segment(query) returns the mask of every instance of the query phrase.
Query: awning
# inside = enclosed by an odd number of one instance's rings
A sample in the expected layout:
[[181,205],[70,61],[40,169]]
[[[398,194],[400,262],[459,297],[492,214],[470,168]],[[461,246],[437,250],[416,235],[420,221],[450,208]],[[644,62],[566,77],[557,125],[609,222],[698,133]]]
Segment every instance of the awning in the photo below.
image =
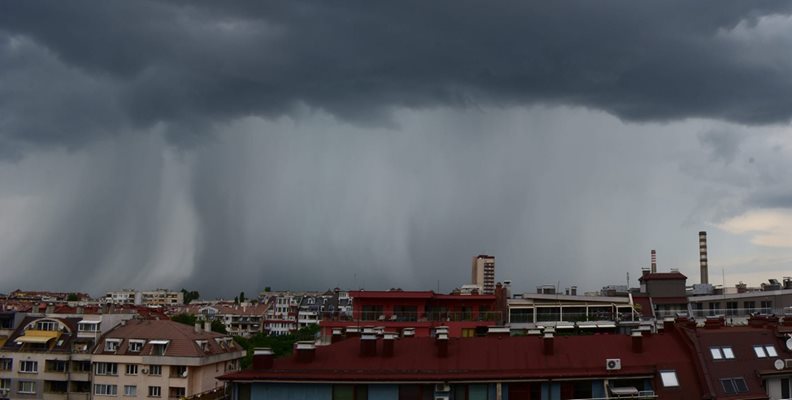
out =
[[22,335],[24,336],[17,337],[14,341],[21,343],[46,343],[55,338],[54,337],[40,336],[36,336]]

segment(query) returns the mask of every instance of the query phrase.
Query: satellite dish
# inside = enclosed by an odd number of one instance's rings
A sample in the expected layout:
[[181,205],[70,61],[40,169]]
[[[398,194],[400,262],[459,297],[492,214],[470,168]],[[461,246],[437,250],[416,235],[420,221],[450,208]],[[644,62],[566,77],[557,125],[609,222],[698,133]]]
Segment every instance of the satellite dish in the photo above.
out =
[[786,342],[786,346],[788,350],[792,351],[792,338],[788,338]]
[[776,370],[782,370],[785,368],[785,364],[784,360],[780,359],[778,359],[774,361],[774,366]]

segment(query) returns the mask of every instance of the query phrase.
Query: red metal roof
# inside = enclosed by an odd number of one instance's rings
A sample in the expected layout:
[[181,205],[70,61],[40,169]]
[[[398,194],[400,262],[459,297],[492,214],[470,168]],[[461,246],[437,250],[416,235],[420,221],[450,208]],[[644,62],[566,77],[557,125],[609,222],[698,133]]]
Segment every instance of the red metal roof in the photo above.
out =
[[427,299],[432,298],[435,294],[431,291],[350,291],[349,296],[353,298],[404,298]]
[[643,275],[644,276],[639,277],[639,281],[660,280],[685,280],[688,278],[680,272],[675,271],[673,272],[655,273],[651,273]]
[[[643,353],[632,352],[630,336],[623,335],[560,336],[554,338],[554,355],[543,355],[543,339],[535,336],[517,337],[495,337],[448,339],[449,357],[437,356],[436,341],[431,338],[412,338],[396,340],[394,357],[363,357],[359,355],[360,339],[347,339],[329,346],[321,346],[316,349],[315,359],[309,363],[298,363],[294,357],[275,359],[273,369],[243,371],[227,375],[220,379],[236,381],[297,381],[400,382],[413,381],[434,382],[439,381],[512,380],[641,376],[653,377],[659,395],[679,399],[700,399],[699,384],[691,358],[682,344],[682,338],[676,334],[657,334],[643,338]],[[666,389],[658,382],[657,371],[667,369],[676,370],[681,388]],[[606,359],[621,358],[622,370],[606,371]],[[382,350],[382,340],[378,340],[378,355]]]

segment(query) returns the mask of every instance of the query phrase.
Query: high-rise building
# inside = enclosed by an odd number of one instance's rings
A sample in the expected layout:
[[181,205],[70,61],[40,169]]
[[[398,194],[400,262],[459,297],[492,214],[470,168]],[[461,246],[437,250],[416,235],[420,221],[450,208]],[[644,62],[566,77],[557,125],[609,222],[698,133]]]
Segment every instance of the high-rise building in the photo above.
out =
[[482,289],[482,294],[494,294],[495,288],[495,257],[487,255],[479,255],[473,257],[472,266],[472,283],[481,287]]

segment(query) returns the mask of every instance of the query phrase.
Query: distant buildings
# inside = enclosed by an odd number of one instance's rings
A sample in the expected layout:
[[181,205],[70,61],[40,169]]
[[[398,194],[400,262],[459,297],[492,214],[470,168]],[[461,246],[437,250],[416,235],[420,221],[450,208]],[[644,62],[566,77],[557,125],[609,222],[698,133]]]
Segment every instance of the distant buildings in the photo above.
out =
[[482,294],[486,294],[490,295],[495,293],[495,257],[487,255],[479,255],[473,257],[472,266],[472,284],[477,285],[482,289]]
[[172,291],[165,289],[158,289],[151,291],[139,291],[132,289],[126,289],[119,291],[107,291],[103,302],[110,304],[123,305],[169,306],[176,306],[184,303],[184,294],[180,291]]

